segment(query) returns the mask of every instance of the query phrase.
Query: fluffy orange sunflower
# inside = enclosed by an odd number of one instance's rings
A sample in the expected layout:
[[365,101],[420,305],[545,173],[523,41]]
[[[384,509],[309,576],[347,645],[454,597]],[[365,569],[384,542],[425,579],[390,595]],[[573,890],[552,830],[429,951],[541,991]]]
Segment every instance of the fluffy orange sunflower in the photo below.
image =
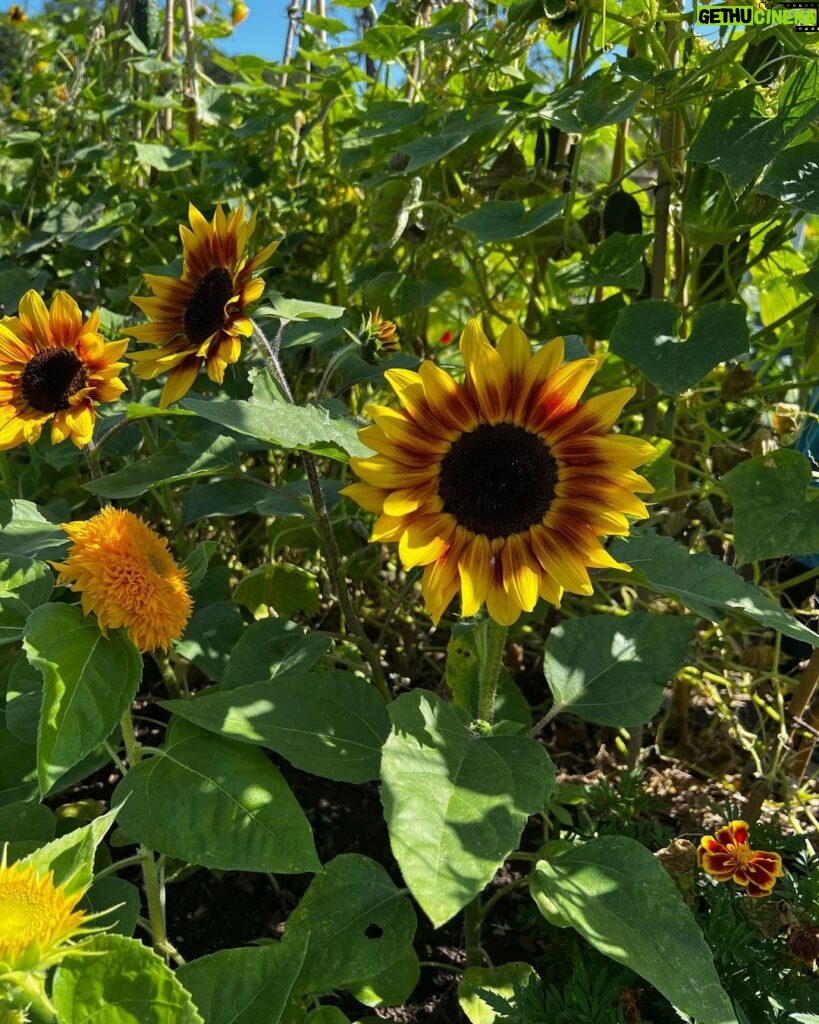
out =
[[163,346],[159,349],[130,354],[136,374],[146,380],[170,370],[160,398],[160,407],[164,408],[187,393],[204,364],[209,378],[219,385],[223,382],[226,367],[236,362],[241,354],[241,338],[251,336],[252,324],[244,311],[263,294],[264,282],[252,276],[277,248],[279,241],[271,243],[251,259],[245,254],[248,242],[256,227],[256,212],[248,220],[243,203],[227,218],[219,204],[210,223],[192,203],[189,207],[190,228],[179,226],[183,249],[183,271],[179,279],[149,274],[143,275],[154,297],[131,296],[131,300],[151,319],[151,323],[125,330],[138,341]]
[[77,303],[65,292],[56,292],[49,310],[37,292],[30,290],[20,300],[18,316],[4,318],[0,324],[0,450],[37,441],[46,423],[51,422],[51,442],[58,443],[69,437],[78,448],[90,442],[95,424],[95,402],[115,401],[127,388],[117,376],[128,364],[117,361],[129,346],[126,339],[105,344],[99,330],[99,312],[95,311],[85,323]]
[[158,536],[141,518],[128,511],[107,507],[90,519],[60,525],[74,542],[64,563],[50,563],[59,571],[58,582],[80,592],[84,614],[94,612],[103,633],[109,628],[125,627],[134,643],[143,652],[158,648],[167,649],[173,640],[180,637],[191,615],[192,603],[186,582],[187,570],[179,568],[169,550],[167,540]]
[[629,569],[605,552],[599,537],[628,533],[628,515],[644,518],[649,513],[634,492],[652,492],[650,484],[633,470],[653,455],[654,447],[642,440],[609,432],[634,389],[625,388],[578,403],[600,361],[590,357],[563,364],[563,339],[552,341],[534,353],[524,333],[514,325],[507,327],[493,348],[477,320],[470,320],[459,342],[466,369],[463,385],[431,362],[422,362],[418,372],[396,369],[385,374],[404,409],[374,405],[367,408],[375,424],[360,430],[360,439],[377,453],[372,457],[351,459],[351,466],[364,482],[351,484],[342,491],[379,516],[372,532],[372,541],[396,541],[404,568],[425,566],[421,588],[429,611],[435,623],[460,590],[462,615],[474,615],[485,602],[489,616],[502,625],[511,625],[541,597],[558,604],[565,590],[583,595],[593,592],[588,567]]
[[744,888],[747,895],[758,898],[770,895],[777,879],[784,874],[780,855],[774,852],[754,851],[749,844],[749,826],[744,820],[734,820],[716,831],[715,835],[702,837],[697,853],[698,864],[710,875],[719,881],[733,881]]

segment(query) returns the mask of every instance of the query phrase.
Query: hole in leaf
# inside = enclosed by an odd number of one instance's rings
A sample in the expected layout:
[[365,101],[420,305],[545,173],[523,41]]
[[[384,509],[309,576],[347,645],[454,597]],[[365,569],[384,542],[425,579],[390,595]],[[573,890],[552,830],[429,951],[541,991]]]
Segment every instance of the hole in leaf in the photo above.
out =
[[378,924],[370,923],[365,930],[365,936],[369,939],[378,939],[384,934],[383,929]]

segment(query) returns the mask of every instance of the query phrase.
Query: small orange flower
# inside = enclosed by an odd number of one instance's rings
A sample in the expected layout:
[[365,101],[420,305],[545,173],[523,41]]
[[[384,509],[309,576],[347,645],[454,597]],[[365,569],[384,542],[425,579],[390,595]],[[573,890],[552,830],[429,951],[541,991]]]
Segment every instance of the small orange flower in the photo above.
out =
[[731,880],[746,888],[747,895],[754,897],[769,896],[777,878],[783,876],[781,857],[778,853],[752,850],[749,844],[749,826],[745,821],[735,820],[718,830],[714,836],[704,836],[697,851],[698,865],[720,882]]
[[239,0],[234,0],[231,12],[231,21],[233,26],[235,27],[245,20],[249,13],[249,9],[247,5]]
[[59,572],[58,583],[81,593],[84,614],[94,611],[103,634],[107,629],[125,627],[137,647],[144,652],[157,648],[167,649],[183,632],[191,613],[192,602],[186,581],[187,571],[178,567],[164,538],[159,537],[141,518],[128,511],[106,507],[89,520],[60,524],[74,542],[64,563],[51,563]]
[[8,18],[12,23],[21,24],[28,20],[26,13],[18,4],[12,4],[8,11]]

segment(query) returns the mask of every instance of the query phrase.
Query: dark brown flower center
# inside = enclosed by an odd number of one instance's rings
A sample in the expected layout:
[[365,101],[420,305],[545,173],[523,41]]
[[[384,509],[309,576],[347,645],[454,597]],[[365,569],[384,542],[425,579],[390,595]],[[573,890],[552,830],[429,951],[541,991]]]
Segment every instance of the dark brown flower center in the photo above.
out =
[[197,284],[193,290],[188,301],[184,317],[185,332],[190,341],[198,345],[202,343],[222,327],[225,321],[225,307],[233,293],[232,276],[225,267],[215,267],[208,271]]
[[558,466],[547,445],[536,435],[514,424],[503,423],[496,425],[481,424],[475,430],[460,437],[442,459],[438,487],[444,511],[453,515],[460,525],[475,533],[484,534],[489,538],[504,537],[523,531],[542,521],[555,496]]
[[69,398],[87,384],[87,374],[84,365],[73,351],[63,348],[48,348],[36,353],[27,364],[21,375],[21,393],[26,402],[38,411],[51,413],[69,409]]

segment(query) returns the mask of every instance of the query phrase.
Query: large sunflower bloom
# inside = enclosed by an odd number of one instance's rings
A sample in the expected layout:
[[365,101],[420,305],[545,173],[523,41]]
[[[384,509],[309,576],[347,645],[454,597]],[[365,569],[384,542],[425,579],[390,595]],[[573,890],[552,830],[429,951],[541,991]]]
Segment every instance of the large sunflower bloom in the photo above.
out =
[[361,440],[378,454],[351,460],[352,469],[364,480],[343,489],[367,510],[380,513],[372,533],[373,541],[397,541],[404,568],[425,566],[421,590],[435,623],[459,590],[463,616],[474,615],[485,602],[489,615],[502,626],[515,623],[522,611],[532,611],[539,596],[558,604],[564,590],[580,594],[592,593],[588,567],[630,568],[614,561],[598,540],[603,535],[628,533],[627,514],[643,518],[649,513],[633,492],[652,492],[649,482],[632,471],[654,453],[646,441],[608,433],[635,389],[625,388],[578,403],[600,361],[592,357],[563,364],[564,341],[556,339],[532,355],[530,343],[517,326],[507,326],[494,349],[476,320],[470,320],[460,340],[466,378],[462,386],[431,362],[422,362],[418,372],[396,369],[385,373],[404,410],[369,406],[374,425],[360,431]]
[[117,361],[128,347],[127,339],[105,344],[99,330],[99,314],[96,310],[84,323],[78,304],[65,292],[56,292],[49,310],[37,292],[30,290],[20,300],[18,316],[4,318],[0,324],[0,450],[12,448],[25,442],[32,444],[37,441],[45,424],[51,421],[51,442],[58,443],[69,437],[78,448],[92,440],[95,419],[94,403],[115,401],[127,388],[117,375],[128,364]]
[[252,323],[245,313],[246,307],[261,297],[265,282],[252,276],[277,248],[278,241],[271,243],[250,260],[244,253],[256,225],[256,212],[247,220],[243,203],[227,218],[219,204],[210,223],[192,203],[189,207],[190,228],[179,226],[183,249],[183,272],[179,279],[147,274],[143,277],[154,293],[153,297],[130,296],[132,300],[153,323],[127,329],[127,333],[142,342],[163,346],[157,350],[134,353],[128,357],[136,362],[135,373],[142,378],[150,379],[170,370],[160,398],[160,407],[164,408],[187,393],[204,364],[209,378],[219,385],[223,382],[226,367],[236,362],[241,354],[241,339],[252,334]]
[[165,649],[182,634],[191,614],[192,604],[186,581],[187,571],[178,567],[164,538],[159,537],[141,518],[128,511],[107,507],[88,520],[61,524],[73,543],[64,563],[51,563],[59,572],[58,582],[80,592],[84,614],[95,612],[101,630],[125,627],[137,647],[144,652],[158,647]]

